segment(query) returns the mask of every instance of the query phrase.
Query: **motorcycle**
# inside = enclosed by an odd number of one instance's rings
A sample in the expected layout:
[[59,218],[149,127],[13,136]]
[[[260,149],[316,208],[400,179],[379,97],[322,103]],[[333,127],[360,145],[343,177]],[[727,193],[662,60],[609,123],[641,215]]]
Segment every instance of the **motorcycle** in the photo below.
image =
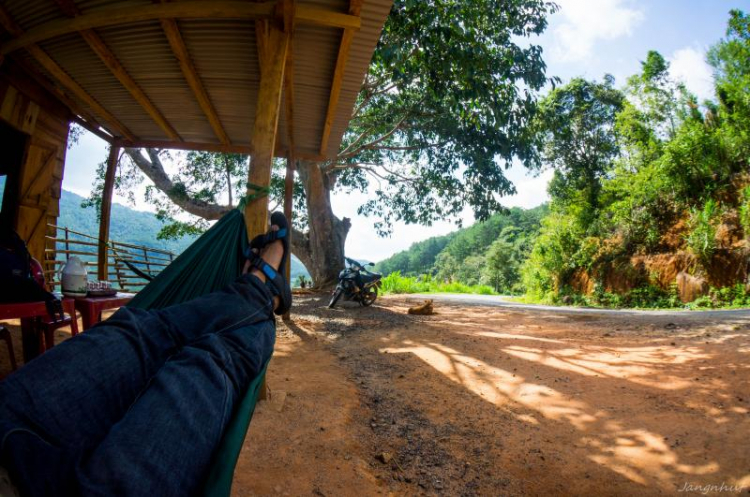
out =
[[[362,306],[371,306],[375,301],[378,294],[378,290],[382,284],[381,280],[382,275],[368,271],[363,265],[349,258],[345,258],[348,266],[339,273],[337,286],[334,291],[328,307],[332,309],[343,295],[345,300],[358,302]],[[374,263],[369,263],[365,266],[374,266]]]

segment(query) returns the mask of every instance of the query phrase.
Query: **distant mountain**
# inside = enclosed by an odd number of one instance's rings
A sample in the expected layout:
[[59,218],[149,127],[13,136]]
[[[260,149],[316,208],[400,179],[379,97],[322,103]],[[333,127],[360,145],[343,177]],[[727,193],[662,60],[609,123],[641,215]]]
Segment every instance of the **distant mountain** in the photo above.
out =
[[[117,241],[170,251],[179,254],[183,251],[194,241],[196,237],[184,237],[177,240],[158,240],[157,235],[163,224],[153,213],[135,210],[117,203],[113,203],[110,230],[110,238]],[[98,236],[99,225],[97,211],[93,208],[84,208],[80,205],[85,198],[63,189],[60,201],[60,214],[57,222],[59,226],[93,236]],[[304,266],[297,258],[293,256],[291,270],[292,282],[295,282],[300,275],[304,275],[309,278],[309,274]]]

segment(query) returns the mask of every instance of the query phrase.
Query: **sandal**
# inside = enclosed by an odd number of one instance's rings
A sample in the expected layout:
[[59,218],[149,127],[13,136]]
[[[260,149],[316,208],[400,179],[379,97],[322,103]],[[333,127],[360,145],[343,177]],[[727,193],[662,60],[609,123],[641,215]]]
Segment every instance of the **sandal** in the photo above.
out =
[[[280,304],[274,312],[278,315],[284,315],[291,308],[292,300],[291,287],[285,278],[287,259],[289,252],[289,228],[287,218],[280,212],[274,212],[271,217],[271,224],[279,227],[278,231],[270,231],[264,234],[256,236],[250,243],[245,253],[245,257],[250,261],[251,266],[261,271],[266,277],[266,284],[273,295],[280,297]],[[277,271],[258,255],[263,247],[278,240],[282,241],[284,249],[281,263]],[[257,248],[257,253],[252,250]]]

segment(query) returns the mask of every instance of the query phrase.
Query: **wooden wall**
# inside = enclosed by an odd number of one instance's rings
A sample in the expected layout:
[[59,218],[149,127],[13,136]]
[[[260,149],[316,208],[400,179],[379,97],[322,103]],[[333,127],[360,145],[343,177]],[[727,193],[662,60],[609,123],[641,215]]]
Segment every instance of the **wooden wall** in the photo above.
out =
[[[15,226],[17,232],[26,242],[32,256],[42,263],[45,259],[47,224],[55,224],[58,215],[70,117],[69,110],[12,67],[4,67],[0,77],[0,119],[28,136],[24,158],[18,177],[19,202],[17,208]],[[54,258],[50,252],[46,258]]]

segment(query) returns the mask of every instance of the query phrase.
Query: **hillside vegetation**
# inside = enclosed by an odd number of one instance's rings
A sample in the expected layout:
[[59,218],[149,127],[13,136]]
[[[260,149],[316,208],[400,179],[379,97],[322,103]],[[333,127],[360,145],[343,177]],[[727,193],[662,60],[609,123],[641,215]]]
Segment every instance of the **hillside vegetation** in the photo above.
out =
[[[523,289],[520,283],[520,267],[530,252],[534,240],[540,228],[541,220],[548,211],[547,205],[528,210],[513,208],[506,213],[497,214],[486,221],[444,236],[436,237],[414,244],[407,250],[396,254],[377,264],[377,269],[387,275],[396,272],[401,276],[414,278],[399,283],[388,281],[394,288],[409,293],[404,288],[412,288],[419,292],[432,291],[475,291],[479,293],[488,293],[486,288],[466,288],[480,285],[498,293],[519,293]],[[447,287],[439,285],[448,283]]]
[[674,306],[690,302],[697,306],[750,305],[747,288],[750,259],[750,178],[748,171],[750,152],[750,23],[745,13],[733,11],[726,38],[711,49],[707,57],[715,72],[716,101],[699,102],[684,86],[671,78],[667,61],[657,52],[649,52],[640,73],[629,78],[623,91],[615,89],[611,76],[600,83],[578,79],[551,92],[541,105],[537,120],[537,134],[542,161],[556,171],[550,186],[551,208],[521,273],[530,300],[578,302],[615,306]]
[[537,155],[526,165],[555,171],[548,189],[551,200],[549,207],[527,211],[515,210],[456,233],[423,242],[379,264],[380,270],[472,285],[484,283],[501,292],[525,292],[527,301],[611,306],[676,307],[689,303],[694,307],[750,306],[750,19],[744,12],[731,11],[727,35],[707,53],[715,74],[715,99],[701,102],[670,75],[668,62],[657,52],[648,53],[639,73],[631,76],[623,87],[617,88],[613,77],[606,75],[601,82],[578,78],[554,89],[541,101],[531,129]]

